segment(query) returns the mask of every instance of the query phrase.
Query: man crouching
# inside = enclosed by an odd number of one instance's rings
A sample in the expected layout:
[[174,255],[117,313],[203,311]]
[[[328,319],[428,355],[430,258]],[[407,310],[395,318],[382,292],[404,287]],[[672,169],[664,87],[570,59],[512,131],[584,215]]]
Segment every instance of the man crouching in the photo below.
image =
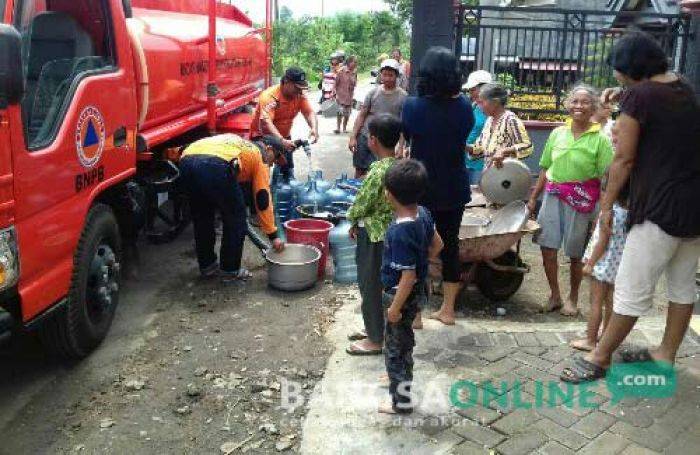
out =
[[[275,250],[280,251],[284,249],[284,244],[278,236],[269,185],[270,179],[269,167],[284,150],[281,141],[271,136],[263,136],[253,143],[233,134],[224,134],[203,139],[193,143],[185,149],[180,162],[182,185],[189,197],[191,214],[193,220],[196,250],[200,273],[204,278],[219,275],[226,279],[245,280],[253,275],[241,266],[243,247],[247,228],[246,219],[247,215],[245,200],[240,183],[252,183],[255,208],[259,216],[262,229],[272,242]],[[219,261],[215,252],[215,213],[219,211],[223,224]]]

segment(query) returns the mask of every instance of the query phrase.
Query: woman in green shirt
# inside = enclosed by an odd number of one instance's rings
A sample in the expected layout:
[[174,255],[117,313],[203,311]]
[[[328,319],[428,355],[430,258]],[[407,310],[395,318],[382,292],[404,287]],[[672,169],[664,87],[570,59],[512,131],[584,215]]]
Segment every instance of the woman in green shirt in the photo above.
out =
[[[544,192],[543,202],[538,217],[541,230],[534,240],[541,248],[544,266],[551,292],[546,311],[552,311],[561,308],[561,314],[574,317],[578,312],[578,298],[583,266],[582,260],[591,224],[594,220],[596,206],[600,197],[600,181],[611,162],[613,154],[611,141],[601,132],[601,126],[591,120],[598,108],[599,97],[595,89],[581,84],[571,91],[566,104],[571,117],[565,125],[554,130],[548,139],[540,161],[541,172],[535,189],[528,204],[530,210],[534,211],[539,196]],[[562,248],[571,261],[570,284],[571,288],[568,300],[563,304],[558,279],[558,251]]]

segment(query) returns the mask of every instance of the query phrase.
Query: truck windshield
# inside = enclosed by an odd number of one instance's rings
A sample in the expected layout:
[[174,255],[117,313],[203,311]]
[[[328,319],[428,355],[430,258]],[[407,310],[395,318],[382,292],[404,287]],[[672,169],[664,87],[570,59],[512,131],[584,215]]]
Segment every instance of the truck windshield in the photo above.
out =
[[22,102],[22,110],[27,141],[30,150],[40,149],[51,143],[65,114],[66,107],[79,81],[90,74],[114,67],[113,51],[109,29],[105,24],[109,24],[105,0],[79,0],[48,2],[44,0],[23,0],[15,3],[14,25],[21,34],[26,47],[23,54],[26,84],[26,92]]

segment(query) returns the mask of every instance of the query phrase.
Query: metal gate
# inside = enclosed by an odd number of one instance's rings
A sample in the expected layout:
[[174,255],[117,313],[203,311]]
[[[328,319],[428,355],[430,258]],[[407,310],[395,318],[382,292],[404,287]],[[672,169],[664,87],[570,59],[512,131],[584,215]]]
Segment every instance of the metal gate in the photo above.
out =
[[688,42],[690,38],[690,16],[686,14],[666,14],[619,11],[567,10],[548,8],[528,8],[461,5],[459,9],[456,33],[457,39],[456,49],[466,73],[479,69],[488,70],[513,92],[511,107],[525,118],[538,119],[558,119],[565,111],[563,106],[566,90],[579,81],[601,88],[616,85],[611,69],[606,63],[606,59],[616,40],[631,29],[641,29],[653,35],[665,49],[673,69],[681,74],[685,72]]

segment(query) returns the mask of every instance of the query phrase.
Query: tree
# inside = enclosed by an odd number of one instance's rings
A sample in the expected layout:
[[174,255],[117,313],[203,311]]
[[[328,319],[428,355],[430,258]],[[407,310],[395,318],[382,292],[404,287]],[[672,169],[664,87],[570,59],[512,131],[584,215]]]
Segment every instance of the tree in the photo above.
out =
[[342,13],[332,17],[321,18],[304,17],[297,19],[291,18],[277,22],[274,29],[274,73],[279,75],[289,66],[298,66],[305,70],[313,83],[318,80],[324,67],[328,65],[330,54],[339,49],[344,49],[347,55],[357,55],[360,70],[364,71],[374,67],[380,53],[389,53],[393,47],[399,47],[404,51],[408,50],[409,39],[406,27],[395,15],[387,11],[373,14]]
[[413,10],[413,0],[384,0],[390,7],[391,11],[404,23],[409,23],[412,16]]

